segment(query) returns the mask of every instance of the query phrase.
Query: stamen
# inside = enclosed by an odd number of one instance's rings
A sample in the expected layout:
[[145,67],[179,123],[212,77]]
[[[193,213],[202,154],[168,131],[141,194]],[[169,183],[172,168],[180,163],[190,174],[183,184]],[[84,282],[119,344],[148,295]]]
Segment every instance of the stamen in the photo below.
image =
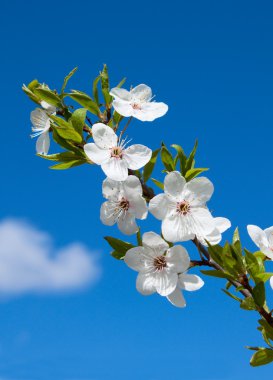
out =
[[185,216],[186,215],[190,212],[190,206],[189,202],[188,202],[184,200],[182,202],[178,202],[177,205],[176,209],[178,213]]
[[164,256],[159,256],[154,259],[153,264],[155,268],[157,271],[161,271],[167,266],[166,257]]
[[114,147],[111,150],[111,157],[120,158],[122,158],[122,148],[118,146]]

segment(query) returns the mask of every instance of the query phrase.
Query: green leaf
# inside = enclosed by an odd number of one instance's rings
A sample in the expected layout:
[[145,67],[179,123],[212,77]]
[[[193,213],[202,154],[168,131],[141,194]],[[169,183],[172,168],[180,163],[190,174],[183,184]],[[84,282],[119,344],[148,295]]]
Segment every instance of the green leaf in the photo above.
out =
[[61,100],[59,96],[55,93],[49,89],[40,87],[41,88],[35,88],[34,93],[42,100],[48,103],[53,106],[58,107],[62,107]]
[[237,227],[234,232],[233,237],[232,243],[234,244],[238,241],[240,241],[240,238],[239,231],[238,227]]
[[213,260],[217,263],[222,266],[223,262],[223,248],[219,245],[213,245],[213,246],[208,242],[207,241],[208,247],[208,251]]
[[93,95],[94,99],[98,106],[99,106],[100,103],[99,102],[98,86],[98,82],[99,82],[101,78],[99,74],[98,78],[97,76],[93,82]]
[[196,140],[194,147],[187,160],[186,167],[186,171],[187,171],[193,168],[194,166],[194,160],[196,152],[198,145],[198,141]]
[[114,238],[114,237],[107,236],[103,238],[108,242],[108,244],[115,250],[110,254],[114,257],[120,259],[122,259],[125,255],[127,251],[135,246],[130,243],[122,241],[122,240]]
[[202,173],[209,170],[208,168],[195,168],[188,170],[186,173],[185,177],[186,181],[189,181],[197,176]]
[[127,78],[125,76],[118,84],[116,87],[118,88],[122,87],[125,82]]
[[51,161],[68,162],[72,160],[78,160],[76,159],[85,160],[85,158],[84,154],[80,155],[70,151],[65,151],[67,152],[63,152],[55,154],[47,155],[37,154],[37,156]]
[[61,94],[63,94],[67,85],[67,84],[70,79],[78,69],[78,67],[75,67],[64,79],[64,80],[61,90]]
[[253,297],[255,301],[255,302],[258,306],[262,307],[264,306],[266,297],[265,296],[265,286],[263,282],[259,282],[253,289]]
[[111,102],[112,98],[109,93],[110,89],[108,71],[107,66],[108,65],[104,64],[102,72],[100,74],[101,81],[101,85],[102,91],[106,106],[108,106]]
[[176,167],[178,159],[180,163],[180,171],[183,176],[185,176],[186,172],[186,168],[187,158],[181,146],[179,145],[174,144],[170,146],[173,147],[177,152],[177,157],[176,155],[174,162]]
[[273,327],[269,325],[269,324],[266,320],[262,319],[260,319],[259,322],[262,327],[265,331],[268,338],[273,341]]
[[40,84],[38,80],[36,79],[35,79],[29,83],[27,87],[28,87],[29,90],[33,92],[36,88],[40,87]]
[[259,282],[260,280],[255,276],[260,273],[264,273],[264,266],[262,260],[261,260],[253,254],[247,250],[245,248],[245,258],[247,270],[252,278],[255,282]]
[[167,171],[171,171],[175,170],[175,167],[173,158],[171,154],[165,146],[162,146],[161,149],[161,158],[162,162],[167,170]]
[[232,277],[227,273],[223,272],[219,270],[201,270],[202,273],[206,275],[219,278],[223,278],[228,280],[232,280]]
[[245,310],[250,310],[248,311],[256,310],[256,306],[254,301],[252,297],[250,296],[248,297],[247,297],[243,300],[242,301],[240,305],[241,308]]
[[27,86],[23,85],[22,88],[22,89],[27,96],[34,102],[39,105],[40,105],[40,101],[38,97],[30,90],[29,90]]
[[83,130],[83,128],[85,124],[86,115],[87,111],[85,108],[80,108],[74,111],[74,112],[69,120],[72,124],[75,130],[82,136]]
[[75,146],[73,144],[71,141],[64,139],[58,134],[57,129],[58,128],[53,128],[52,133],[54,141],[63,148],[67,149],[85,157],[85,156],[82,150]]
[[260,273],[256,275],[256,277],[259,281],[260,280],[265,283],[266,282],[273,276],[273,273],[265,272],[264,273]]
[[57,124],[57,128],[55,125],[52,125],[52,128],[56,131],[59,136],[66,140],[70,140],[75,142],[77,143],[81,143],[82,141],[82,136],[74,129],[70,123],[66,121],[59,117],[50,114],[50,118]]
[[78,103],[92,113],[98,116],[100,115],[100,110],[97,104],[93,101],[91,97],[86,94],[85,93],[74,90],[73,89],[72,93],[68,94],[69,97]]
[[161,182],[153,178],[151,178],[152,182],[161,189],[164,190],[164,184]]
[[250,361],[250,364],[254,367],[263,365],[271,363],[273,360],[273,350],[271,349],[265,348],[261,348],[263,349],[259,349],[252,357]]
[[156,163],[157,157],[160,150],[161,149],[156,149],[158,150],[153,151],[152,156],[149,162],[145,165],[143,173],[144,182],[146,183],[151,176],[152,173],[155,165]]
[[71,161],[60,163],[49,167],[50,169],[59,170],[63,170],[78,166],[83,164],[87,162],[84,160],[71,160]]
[[222,289],[222,291],[230,297],[239,302],[242,302],[242,300],[238,297],[226,290],[227,289]]

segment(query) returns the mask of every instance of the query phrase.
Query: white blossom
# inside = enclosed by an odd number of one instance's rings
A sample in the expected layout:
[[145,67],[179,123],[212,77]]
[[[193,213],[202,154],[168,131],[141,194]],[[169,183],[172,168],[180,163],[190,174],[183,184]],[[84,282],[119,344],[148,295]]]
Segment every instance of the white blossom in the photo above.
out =
[[173,242],[184,241],[192,239],[196,236],[199,237],[206,237],[212,235],[217,227],[215,220],[206,206],[206,202],[210,199],[214,189],[212,184],[207,178],[203,177],[195,178],[187,183],[183,176],[179,172],[175,171],[166,175],[164,182],[164,193],[156,196],[150,201],[149,210],[157,219],[162,220],[162,231],[164,238],[168,241]]
[[129,91],[117,87],[110,90],[110,95],[114,97],[113,104],[114,109],[121,115],[127,117],[131,116],[136,118],[142,121],[152,121],[166,114],[168,107],[165,103],[152,101],[152,92],[151,88],[144,84],[140,84],[134,88]]
[[222,239],[222,233],[226,231],[227,229],[231,227],[231,223],[228,218],[219,217],[215,217],[214,219],[215,227],[213,231],[205,236],[201,236],[199,235],[198,234],[197,239],[205,246],[209,245],[207,243],[208,241],[210,245],[214,245],[219,244],[219,243]]
[[[173,292],[167,296],[167,298],[174,306],[179,307],[185,307],[186,303],[183,294],[181,290],[191,291],[195,291],[200,289],[204,284],[204,282],[199,276],[195,275],[189,274],[188,275],[186,271],[183,273],[179,274],[178,279],[178,285],[174,291],[175,292]],[[187,267],[185,270],[188,269]]]
[[128,250],[124,258],[125,263],[132,269],[138,272],[136,284],[137,290],[144,295],[149,295],[156,292],[162,296],[168,296],[176,290],[178,283],[178,274],[184,272],[189,266],[189,257],[185,248],[179,245],[169,248],[169,245],[157,234],[153,232],[143,233],[143,246],[134,247]]
[[152,154],[152,150],[143,145],[137,144],[126,147],[127,144],[125,140],[119,141],[117,136],[113,130],[108,126],[102,123],[97,123],[92,128],[92,135],[95,142],[84,145],[84,150],[89,159],[95,163],[101,166],[106,176],[115,181],[124,181],[128,176],[128,169],[137,170],[144,166],[150,159]]
[[131,175],[123,182],[114,181],[108,178],[103,181],[103,196],[108,200],[102,204],[100,212],[100,218],[103,224],[111,226],[117,223],[118,227],[123,234],[129,235],[137,233],[138,229],[135,219],[145,219],[147,216],[148,208],[145,200],[142,196],[142,187],[140,181],[136,176]]
[[49,115],[56,113],[56,108],[44,101],[41,101],[41,105],[44,109],[38,108],[31,112],[30,118],[32,123],[32,131],[34,132],[30,137],[35,137],[39,136],[36,142],[36,151],[38,154],[42,154],[46,155],[49,151],[50,143],[49,130],[51,125],[51,121]]
[[[248,225],[247,228],[249,235],[255,244],[258,246],[262,253],[263,253],[271,260],[273,260],[273,226],[270,227],[264,230],[263,230],[259,227],[255,225]],[[271,287],[273,288],[273,277],[271,277],[270,282]]]

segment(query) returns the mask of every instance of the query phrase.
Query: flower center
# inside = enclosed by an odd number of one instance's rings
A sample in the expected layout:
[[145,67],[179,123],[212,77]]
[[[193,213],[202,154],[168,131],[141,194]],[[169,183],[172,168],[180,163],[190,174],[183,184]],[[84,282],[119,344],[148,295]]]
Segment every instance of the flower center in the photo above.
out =
[[136,110],[141,110],[141,105],[137,103],[136,104],[135,102],[131,104],[132,108]]
[[121,148],[117,146],[118,147],[113,147],[111,150],[111,157],[120,158],[122,158],[122,150]]
[[119,206],[119,208],[123,210],[124,211],[128,211],[129,207],[129,201],[127,200],[123,197],[120,201]]
[[188,214],[190,210],[190,206],[189,202],[188,202],[184,200],[185,201],[179,202],[177,204],[177,212],[180,214],[184,215],[184,216]]
[[166,257],[164,256],[160,256],[155,258],[153,264],[154,266],[157,271],[161,271],[167,266]]

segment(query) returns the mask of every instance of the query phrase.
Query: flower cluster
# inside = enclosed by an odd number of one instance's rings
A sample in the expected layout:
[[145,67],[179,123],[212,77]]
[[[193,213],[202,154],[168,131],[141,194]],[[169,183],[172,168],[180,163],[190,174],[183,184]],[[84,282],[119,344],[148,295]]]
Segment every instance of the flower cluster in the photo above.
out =
[[[180,245],[171,244],[196,239],[203,245],[219,243],[223,232],[231,226],[227,218],[214,218],[205,204],[211,198],[214,188],[212,183],[205,177],[195,178],[187,182],[179,171],[170,171],[166,176],[164,182],[164,193],[154,196],[150,201],[149,206],[143,195],[143,183],[134,173],[145,166],[150,160],[152,156],[152,150],[141,144],[128,145],[129,141],[122,138],[124,130],[118,136],[113,128],[101,122],[93,124],[91,131],[93,142],[84,144],[83,148],[86,156],[90,162],[101,166],[107,178],[103,181],[102,190],[103,195],[106,200],[102,205],[100,211],[100,219],[103,224],[110,226],[116,224],[121,232],[126,235],[138,234],[140,230],[136,221],[146,219],[149,211],[153,216],[162,221],[162,237],[153,232],[143,233],[142,245],[128,250],[124,258],[125,263],[131,268],[139,272],[137,280],[137,288],[140,293],[146,295],[156,293],[166,297],[174,305],[178,307],[185,307],[185,302],[181,290],[193,291],[201,288],[204,284],[200,277],[186,273],[190,268],[191,261],[185,248]],[[116,112],[123,117],[133,117],[142,121],[152,121],[164,115],[168,109],[167,104],[154,102],[151,89],[142,83],[129,91],[122,88],[115,87],[109,93],[113,98],[112,104]],[[31,113],[31,119],[35,136],[39,135],[36,146],[37,153],[47,155],[49,148],[49,132],[52,121],[50,116],[56,114],[56,108],[41,101],[42,110],[38,108]]]
[[[197,142],[188,157],[180,145],[172,145],[173,153],[162,143],[161,147],[154,151],[141,144],[131,144],[125,133],[133,118],[146,122],[151,122],[167,113],[168,107],[165,103],[153,101],[152,89],[143,83],[129,90],[122,88],[123,80],[111,90],[107,66],[105,66],[93,83],[93,97],[79,90],[65,91],[68,82],[77,69],[73,69],[65,78],[60,93],[35,80],[23,87],[23,91],[40,107],[31,112],[32,137],[38,137],[36,144],[36,152],[40,157],[56,162],[51,168],[61,170],[84,164],[99,165],[105,175],[102,185],[102,194],[105,199],[100,208],[100,221],[107,226],[117,226],[121,233],[127,236],[135,235],[135,244],[109,236],[104,237],[113,249],[111,255],[119,260],[123,260],[127,266],[137,272],[136,288],[143,295],[159,294],[175,306],[181,308],[187,305],[182,292],[199,290],[204,284],[203,280],[190,271],[195,267],[208,267],[210,270],[201,270],[202,274],[227,280],[224,292],[239,304],[241,309],[254,310],[259,313],[259,329],[267,347],[248,347],[255,351],[250,362],[254,366],[273,362],[273,311],[268,306],[266,299],[266,284],[268,280],[273,289],[273,273],[266,271],[266,261],[273,261],[273,226],[264,230],[254,225],[247,225],[248,234],[260,250],[252,253],[242,246],[238,228],[234,232],[232,240],[221,246],[222,234],[232,225],[227,218],[213,216],[207,204],[210,200],[214,191],[212,181],[200,174],[209,169],[194,167]],[[161,222],[161,235],[152,231],[143,233],[138,225],[150,215]],[[164,182],[151,177],[159,155],[163,164]],[[198,252],[198,258],[191,258],[184,245],[189,241],[193,243]],[[63,149],[60,153],[48,154],[50,146],[50,136]],[[80,104],[82,109],[65,103],[68,96],[74,103]],[[150,180],[160,189],[159,195],[148,185]],[[118,129],[125,123],[120,133]]]

